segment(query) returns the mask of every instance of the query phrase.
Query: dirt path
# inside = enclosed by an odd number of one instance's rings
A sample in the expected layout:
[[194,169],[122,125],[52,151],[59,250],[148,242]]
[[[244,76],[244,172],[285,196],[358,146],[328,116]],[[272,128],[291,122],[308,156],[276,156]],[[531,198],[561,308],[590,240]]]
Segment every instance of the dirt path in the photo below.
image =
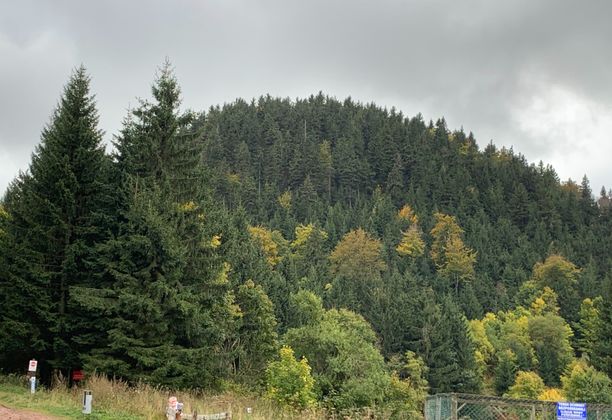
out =
[[58,419],[50,416],[34,412],[22,410],[13,409],[0,404],[0,420],[54,420]]

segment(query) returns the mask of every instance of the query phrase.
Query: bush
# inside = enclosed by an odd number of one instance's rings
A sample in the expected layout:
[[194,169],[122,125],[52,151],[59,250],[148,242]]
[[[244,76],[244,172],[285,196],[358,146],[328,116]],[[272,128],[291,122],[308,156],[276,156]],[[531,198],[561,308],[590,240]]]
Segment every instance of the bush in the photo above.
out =
[[311,369],[305,356],[299,361],[295,358],[293,348],[284,345],[280,350],[280,360],[269,362],[266,372],[266,382],[269,396],[273,399],[282,404],[298,408],[305,408],[315,405],[315,398],[313,390],[314,384],[314,380],[311,375]]
[[506,397],[521,399],[530,399],[535,400],[545,391],[545,386],[541,377],[536,372],[530,372],[520,371],[517,375],[514,384],[509,389],[508,393],[503,395]]
[[590,403],[604,403],[608,404],[612,403],[612,382],[606,374],[597,370],[583,361],[577,361],[572,364],[561,378],[565,395],[569,401],[578,401]]

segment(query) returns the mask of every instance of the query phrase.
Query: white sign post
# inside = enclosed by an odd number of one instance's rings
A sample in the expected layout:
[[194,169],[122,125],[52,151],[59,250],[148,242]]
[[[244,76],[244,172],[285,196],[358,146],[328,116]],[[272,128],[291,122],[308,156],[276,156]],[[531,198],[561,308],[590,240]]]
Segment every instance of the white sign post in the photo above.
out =
[[38,361],[34,359],[33,359],[29,361],[28,368],[28,374],[30,385],[30,390],[31,394],[35,394],[36,384],[36,374]]
[[84,390],[83,395],[83,406],[82,413],[85,414],[91,414],[92,412],[92,398],[93,400],[92,391],[90,390]]

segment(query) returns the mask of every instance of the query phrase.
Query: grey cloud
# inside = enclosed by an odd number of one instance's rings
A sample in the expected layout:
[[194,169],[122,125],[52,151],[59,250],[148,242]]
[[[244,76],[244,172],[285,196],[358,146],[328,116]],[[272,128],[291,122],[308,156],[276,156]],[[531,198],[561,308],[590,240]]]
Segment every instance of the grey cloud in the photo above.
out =
[[[612,37],[612,26],[607,23],[612,4],[602,1],[580,2],[565,0],[495,2],[490,0],[444,1],[287,0],[235,1],[127,1],[85,2],[64,0],[55,2],[31,1],[7,2],[0,6],[0,49],[5,55],[0,66],[0,152],[24,167],[72,66],[84,63],[91,73],[101,115],[101,124],[109,139],[119,128],[126,109],[139,96],[147,97],[156,66],[168,55],[174,64],[183,89],[185,106],[202,110],[211,105],[266,94],[295,97],[322,91],[341,98],[349,95],[357,99],[403,110],[409,116],[421,111],[427,119],[445,116],[451,128],[463,127],[474,132],[482,146],[491,139],[525,154],[529,160],[551,159],[560,151],[551,149],[566,144],[554,138],[539,138],[521,129],[512,115],[530,99],[529,80],[560,86],[604,107],[612,105],[612,53],[607,45]],[[611,184],[612,176],[595,164],[592,177],[593,185]],[[44,52],[28,48],[47,35],[54,40]],[[559,168],[562,177],[587,172],[589,168]],[[0,188],[8,182],[7,174],[0,173]],[[595,148],[605,139],[593,139]]]

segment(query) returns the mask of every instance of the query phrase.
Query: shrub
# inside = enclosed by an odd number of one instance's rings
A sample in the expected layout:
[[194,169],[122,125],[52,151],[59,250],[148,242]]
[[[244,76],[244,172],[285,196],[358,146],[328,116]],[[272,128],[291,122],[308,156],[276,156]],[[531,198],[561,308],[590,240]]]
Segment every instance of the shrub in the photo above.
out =
[[309,407],[315,405],[315,399],[313,390],[314,384],[314,380],[311,374],[311,369],[306,358],[302,357],[300,361],[295,358],[293,349],[288,346],[283,346],[280,350],[280,360],[269,362],[266,372],[266,380],[268,395],[273,399],[284,405],[303,408]]

